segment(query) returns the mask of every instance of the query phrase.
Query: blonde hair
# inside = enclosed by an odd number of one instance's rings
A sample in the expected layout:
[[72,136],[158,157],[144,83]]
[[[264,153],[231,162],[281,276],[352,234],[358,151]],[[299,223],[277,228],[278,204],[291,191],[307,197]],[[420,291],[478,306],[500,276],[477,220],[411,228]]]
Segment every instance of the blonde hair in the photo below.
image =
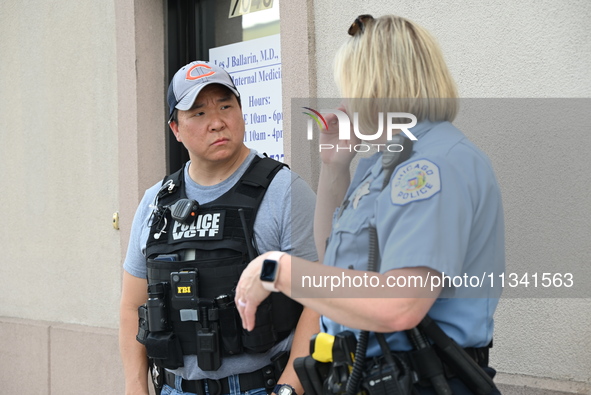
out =
[[354,99],[347,102],[347,110],[359,113],[359,123],[362,129],[375,130],[377,126],[377,112],[393,111],[413,113],[419,122],[425,119],[432,121],[453,121],[458,110],[458,96],[456,86],[444,60],[443,55],[435,39],[423,28],[404,18],[392,15],[387,15],[374,19],[367,20],[363,25],[363,29],[344,43],[337,52],[334,63],[335,80],[344,98]]

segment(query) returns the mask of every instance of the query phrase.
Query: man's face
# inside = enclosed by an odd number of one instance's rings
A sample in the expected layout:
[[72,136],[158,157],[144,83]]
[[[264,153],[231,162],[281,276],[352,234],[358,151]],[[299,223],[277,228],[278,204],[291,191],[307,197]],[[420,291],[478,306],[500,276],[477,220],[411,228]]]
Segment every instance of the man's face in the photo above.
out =
[[184,111],[178,110],[178,124],[172,121],[171,126],[177,140],[182,143],[189,152],[192,161],[217,162],[231,160],[239,155],[244,146],[243,144],[245,125],[238,99],[230,90],[219,84],[211,84],[202,89],[190,110]]

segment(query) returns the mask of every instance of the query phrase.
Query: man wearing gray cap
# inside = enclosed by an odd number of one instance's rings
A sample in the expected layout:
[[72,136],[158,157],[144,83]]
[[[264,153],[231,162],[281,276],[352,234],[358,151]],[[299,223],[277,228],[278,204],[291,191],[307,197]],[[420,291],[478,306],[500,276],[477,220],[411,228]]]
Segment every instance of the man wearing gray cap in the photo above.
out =
[[259,325],[250,332],[243,329],[234,302],[235,286],[243,269],[256,255],[269,251],[285,251],[309,260],[317,260],[312,233],[315,198],[313,191],[301,178],[278,162],[265,157],[244,145],[245,126],[239,93],[228,73],[212,63],[197,61],[184,66],[175,75],[168,89],[169,124],[176,138],[189,152],[190,161],[180,170],[147,190],[135,214],[125,263],[120,315],[120,348],[125,372],[126,394],[148,394],[148,365],[152,366],[152,379],[158,392],[165,394],[231,395],[276,393],[293,394],[302,392],[291,362],[298,356],[307,355],[310,336],[318,331],[318,315],[279,294],[270,297],[257,319]]

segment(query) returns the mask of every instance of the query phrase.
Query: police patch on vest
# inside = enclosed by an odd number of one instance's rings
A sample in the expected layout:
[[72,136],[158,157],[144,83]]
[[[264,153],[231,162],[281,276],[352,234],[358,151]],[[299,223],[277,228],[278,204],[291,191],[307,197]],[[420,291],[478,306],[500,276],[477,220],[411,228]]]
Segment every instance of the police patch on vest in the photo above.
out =
[[420,159],[407,164],[397,169],[393,177],[391,193],[392,203],[396,205],[404,205],[411,202],[427,199],[438,193],[441,189],[441,180],[438,166],[434,163],[425,159]]
[[169,243],[183,242],[189,240],[221,240],[223,237],[224,222],[226,213],[225,210],[217,210],[213,212],[199,212],[194,221],[190,224],[185,224],[175,221],[171,228],[171,232],[169,236]]

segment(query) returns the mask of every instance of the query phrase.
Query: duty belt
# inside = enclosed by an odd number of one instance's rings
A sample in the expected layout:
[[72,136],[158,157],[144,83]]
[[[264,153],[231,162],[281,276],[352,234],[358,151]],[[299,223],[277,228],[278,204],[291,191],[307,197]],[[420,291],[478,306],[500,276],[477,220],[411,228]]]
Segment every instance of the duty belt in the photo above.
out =
[[[393,352],[395,354],[408,364],[418,377],[419,381],[418,384],[422,386],[429,386],[431,385],[421,372],[420,362],[415,359],[415,355],[416,351],[410,351],[408,352]],[[488,367],[489,361],[489,350],[492,344],[487,346],[479,348],[464,348],[464,351],[481,367]],[[458,376],[457,375],[453,368],[442,362],[443,372],[446,378],[450,379]]]
[[[256,371],[250,373],[238,374],[240,388],[240,392],[245,392],[253,389],[264,388],[273,388],[276,384],[273,367],[270,365]],[[209,395],[217,395],[230,393],[228,377],[224,378],[215,380],[214,379],[188,380],[182,379],[181,387],[183,392],[190,392],[199,395],[206,395],[205,388],[206,381]],[[164,377],[164,383],[175,389],[175,374],[165,370]]]

